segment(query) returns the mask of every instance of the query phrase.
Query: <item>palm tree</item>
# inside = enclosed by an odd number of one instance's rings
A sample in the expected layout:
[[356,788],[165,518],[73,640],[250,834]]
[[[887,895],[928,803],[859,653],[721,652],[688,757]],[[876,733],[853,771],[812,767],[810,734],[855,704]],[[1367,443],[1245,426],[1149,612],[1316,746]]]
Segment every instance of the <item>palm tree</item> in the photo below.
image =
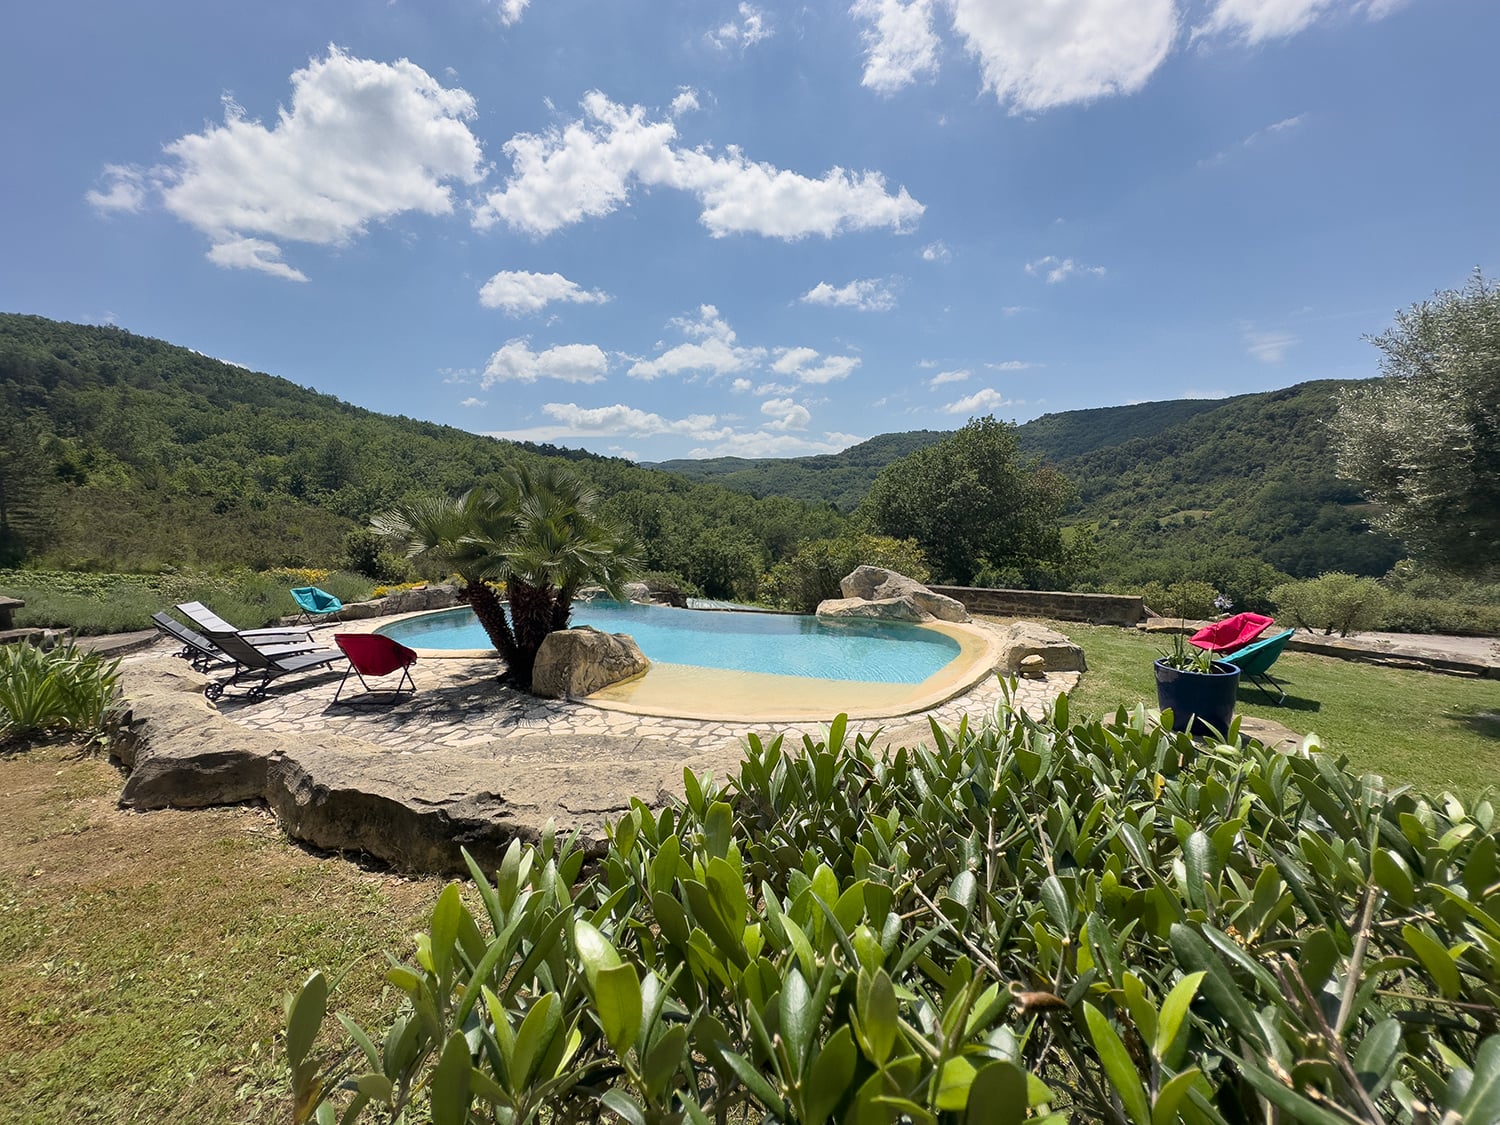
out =
[[419,495],[375,517],[371,526],[403,548],[410,558],[431,558],[454,569],[466,585],[470,605],[518,685],[529,691],[536,654],[548,633],[567,628],[577,591],[585,585],[602,586],[612,597],[623,598],[622,584],[640,567],[635,548],[622,528],[599,511],[597,493],[566,470],[546,463],[539,468],[513,466],[457,499],[441,494]]

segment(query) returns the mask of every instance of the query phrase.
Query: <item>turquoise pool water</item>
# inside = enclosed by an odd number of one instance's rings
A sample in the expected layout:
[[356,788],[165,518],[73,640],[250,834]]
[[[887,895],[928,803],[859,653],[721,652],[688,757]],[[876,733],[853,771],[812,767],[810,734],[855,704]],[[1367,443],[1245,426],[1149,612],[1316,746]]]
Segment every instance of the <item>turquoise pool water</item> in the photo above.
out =
[[[822,679],[900,684],[921,684],[960,654],[959,642],[942,633],[908,624],[866,621],[824,621],[812,616],[737,612],[710,612],[596,601],[574,605],[572,623],[632,635],[645,655],[654,662]],[[443,610],[383,626],[378,631],[414,648],[445,650],[487,649],[493,647],[470,609]]]

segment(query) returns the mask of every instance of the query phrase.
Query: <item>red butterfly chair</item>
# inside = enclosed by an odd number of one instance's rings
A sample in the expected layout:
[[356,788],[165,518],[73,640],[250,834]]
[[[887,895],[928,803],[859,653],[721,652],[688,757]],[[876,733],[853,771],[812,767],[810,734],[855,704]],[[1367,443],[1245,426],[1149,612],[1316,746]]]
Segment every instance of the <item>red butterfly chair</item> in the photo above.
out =
[[1191,645],[1217,653],[1226,653],[1243,648],[1275,622],[1273,618],[1256,613],[1244,612],[1235,615],[1201,629],[1189,638]]
[[336,703],[351,671],[357,675],[368,696],[373,693],[364,676],[378,677],[401,671],[402,677],[392,693],[392,703],[403,690],[416,691],[409,668],[416,662],[417,656],[413,650],[382,634],[368,633],[364,634],[334,634],[333,640],[349,659],[349,667],[335,694]]

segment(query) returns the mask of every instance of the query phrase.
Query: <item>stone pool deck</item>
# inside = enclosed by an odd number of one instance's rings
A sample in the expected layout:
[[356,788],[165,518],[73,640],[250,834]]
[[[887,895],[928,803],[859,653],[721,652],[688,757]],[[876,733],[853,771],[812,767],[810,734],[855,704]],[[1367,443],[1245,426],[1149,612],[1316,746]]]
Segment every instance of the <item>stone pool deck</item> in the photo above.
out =
[[[830,684],[828,714],[820,721],[725,721],[673,718],[594,706],[586,701],[542,700],[499,684],[496,659],[422,659],[414,670],[419,691],[392,704],[332,699],[342,672],[274,680],[265,699],[251,700],[231,689],[214,705],[202,697],[208,679],[171,655],[175,646],[164,642],[125,657],[123,670],[138,737],[121,755],[130,770],[121,803],[139,809],[266,801],[290,836],[324,848],[365,851],[400,867],[424,870],[461,870],[460,844],[486,865],[496,862],[511,838],[536,839],[549,819],[564,831],[577,828],[586,847],[601,848],[605,821],[629,809],[632,796],[654,806],[682,793],[683,769],[724,777],[739,761],[744,736],[816,737],[839,712],[838,684]],[[985,722],[1003,698],[999,679],[989,674],[963,693],[918,713],[849,721],[850,736],[867,732],[881,745],[931,743],[930,718],[945,727]],[[1016,681],[1014,704],[1037,717],[1060,693],[1076,686],[1078,673],[1053,672],[1041,679]],[[346,625],[321,627],[314,636],[326,642]]]

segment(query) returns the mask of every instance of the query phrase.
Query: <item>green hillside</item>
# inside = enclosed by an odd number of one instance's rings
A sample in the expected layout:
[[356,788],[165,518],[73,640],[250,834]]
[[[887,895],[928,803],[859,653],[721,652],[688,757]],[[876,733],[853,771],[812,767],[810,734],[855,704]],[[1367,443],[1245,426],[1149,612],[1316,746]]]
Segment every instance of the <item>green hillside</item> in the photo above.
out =
[[528,458],[565,457],[638,533],[650,568],[676,572],[714,596],[730,596],[805,538],[834,533],[844,521],[832,508],[776,497],[765,500],[593,454],[495,440],[445,426],[367,411],[276,377],[245,369],[118,328],[64,324],[33,316],[0,314],[0,542],[13,561],[105,569],[155,570],[165,566],[337,565],[346,534],[407,493],[434,488],[460,492],[507,463]]
[[735,457],[671,460],[650,466],[699,480],[710,481],[759,497],[777,495],[813,502],[829,502],[845,512],[853,509],[868,491],[880,469],[891,462],[936,442],[947,435],[941,431],[921,430],[880,435],[835,454],[779,459],[750,459]]

